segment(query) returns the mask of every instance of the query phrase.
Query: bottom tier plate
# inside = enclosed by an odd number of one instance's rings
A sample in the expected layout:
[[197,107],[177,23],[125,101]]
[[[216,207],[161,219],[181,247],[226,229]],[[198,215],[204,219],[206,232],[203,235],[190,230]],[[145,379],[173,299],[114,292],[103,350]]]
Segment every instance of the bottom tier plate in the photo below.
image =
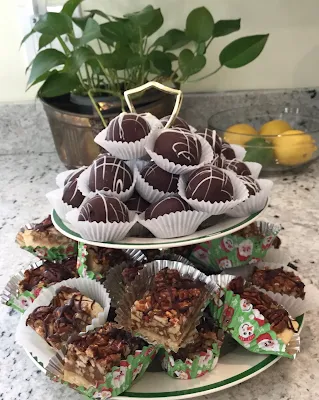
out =
[[[229,388],[247,380],[261,373],[278,361],[281,357],[270,355],[269,356],[252,353],[242,347],[238,346],[233,350],[221,358],[215,369],[211,372],[202,377],[191,380],[184,380],[174,379],[170,377],[164,372],[148,372],[127,391],[116,398],[120,400],[165,398],[168,397],[172,399],[183,399],[205,395]],[[44,369],[31,354],[27,352],[32,361],[45,373]],[[301,316],[297,318],[301,331],[304,321],[304,316]]]

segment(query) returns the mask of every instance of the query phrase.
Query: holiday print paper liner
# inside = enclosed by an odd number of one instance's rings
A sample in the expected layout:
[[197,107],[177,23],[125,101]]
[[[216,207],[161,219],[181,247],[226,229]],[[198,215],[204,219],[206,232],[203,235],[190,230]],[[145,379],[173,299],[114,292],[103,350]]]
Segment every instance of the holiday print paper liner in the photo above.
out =
[[262,260],[266,255],[278,233],[281,229],[281,225],[269,223],[265,221],[254,222],[261,235],[252,235],[248,237],[242,237],[235,233],[227,235],[221,238],[215,239],[196,245],[190,256],[191,261],[200,265],[203,270],[208,273],[219,273],[226,269],[237,267]]
[[[66,221],[66,214],[76,208],[62,201],[63,193],[63,189],[57,189],[55,190],[47,193],[46,196],[52,207],[57,213],[60,218],[64,221]],[[86,200],[84,199],[82,203]]]
[[181,197],[195,210],[201,211],[206,213],[210,215],[220,215],[225,213],[239,204],[245,201],[248,197],[248,191],[247,189],[241,180],[237,178],[237,176],[234,172],[226,170],[221,170],[228,175],[231,181],[233,188],[234,193],[233,200],[223,202],[219,202],[199,201],[195,199],[189,198],[186,195],[187,180],[187,176],[185,175],[180,176],[178,184],[178,192]]
[[[137,169],[134,167],[131,171],[133,175],[133,179],[132,184],[128,189],[119,193],[115,192],[111,190],[98,190],[94,192],[89,188],[89,180],[92,167],[92,163],[80,176],[78,179],[78,188],[84,196],[92,196],[97,193],[102,193],[106,195],[117,197],[119,199],[123,202],[127,201],[133,194],[136,183],[136,179]],[[130,169],[131,164],[127,163]]]
[[102,274],[89,270],[89,268],[87,264],[88,251],[87,250],[87,245],[81,242],[79,242],[78,248],[77,269],[79,276],[84,278],[100,280],[103,278]]
[[294,333],[288,344],[285,344],[271,328],[270,324],[265,322],[264,316],[250,304],[239,296],[235,294],[230,290],[225,289],[234,277],[233,275],[217,275],[213,277],[215,281],[220,287],[219,294],[215,295],[210,305],[210,310],[213,317],[220,323],[220,327],[226,332],[230,334],[241,346],[252,352],[262,354],[271,354],[294,359],[300,350],[300,338],[299,333]]
[[106,374],[104,383],[101,384],[96,387],[92,386],[87,389],[82,386],[78,386],[69,383],[63,380],[64,357],[68,349],[65,347],[52,358],[46,368],[47,374],[50,378],[52,380],[66,385],[91,399],[107,399],[118,395],[125,391],[131,387],[135,379],[142,377],[157,353],[156,347],[150,345],[142,347],[142,350],[137,350],[134,355],[129,355],[126,360],[120,361],[120,365],[112,368],[112,371]]
[[50,248],[43,246],[38,246],[34,247],[30,246],[26,246],[20,247],[23,249],[31,253],[41,259],[51,261],[62,261],[66,259],[76,255],[77,251],[77,242],[69,240],[72,243],[65,245],[61,245],[57,247],[50,247]]
[[167,373],[170,377],[185,380],[192,379],[200,377],[213,370],[217,364],[219,358],[220,350],[217,343],[213,343],[212,348],[208,348],[206,352],[200,352],[197,356],[192,359],[186,358],[186,360],[184,361],[180,359],[175,360],[171,353],[165,351],[165,352],[161,361],[162,367]]
[[[117,315],[115,320],[128,331],[132,332],[131,308],[136,300],[140,300],[151,286],[156,274],[163,269],[167,268],[177,270],[182,277],[186,277],[196,281],[202,282],[206,285],[207,293],[205,304],[202,304],[199,309],[195,310],[192,316],[188,321],[188,327],[185,329],[182,342],[181,347],[185,347],[189,343],[193,342],[196,332],[196,328],[200,321],[200,319],[209,299],[220,290],[217,285],[212,279],[193,267],[179,262],[163,260],[156,260],[146,264],[132,283],[127,289],[116,310]],[[153,339],[141,334],[138,332],[134,332],[135,335],[141,337],[150,344],[159,345]],[[171,349],[167,348],[166,350],[170,351]]]
[[209,217],[209,214],[200,211],[192,210],[186,211],[179,211],[163,215],[156,218],[149,219],[145,219],[145,212],[141,213],[137,218],[138,222],[150,231],[155,237],[160,238],[175,238],[189,235],[193,233],[198,229],[199,225]]
[[[106,150],[112,155],[123,160],[131,160],[140,158],[147,154],[145,149],[145,145],[147,140],[151,133],[150,133],[140,140],[133,142],[121,142],[106,140],[107,128],[105,128],[95,137],[94,141],[100,146]],[[143,114],[138,114],[141,116],[149,123],[151,131],[156,129],[160,129],[162,125],[160,121],[156,117],[149,113],[145,113]],[[120,117],[128,113],[121,113],[118,117]]]
[[273,182],[271,180],[263,179],[257,179],[256,181],[259,185],[261,190],[256,194],[251,196],[243,202],[237,205],[232,209],[227,211],[226,214],[232,217],[243,217],[248,216],[263,209],[265,206],[269,197],[271,190],[273,186]]
[[56,294],[56,290],[62,286],[65,286],[78,289],[82,294],[95,301],[103,307],[103,312],[99,313],[97,317],[93,319],[91,324],[86,327],[86,331],[102,326],[106,322],[110,307],[110,298],[108,293],[103,286],[103,285],[96,281],[84,278],[73,278],[61,282],[43,289],[40,294],[28,308],[21,317],[16,332],[16,339],[17,343],[34,356],[45,366],[49,363],[50,359],[55,355],[56,350],[52,347],[30,327],[26,325],[27,318],[37,307],[49,305],[52,299]]
[[272,291],[268,291],[263,288],[256,286],[260,291],[265,293],[279,304],[281,304],[288,312],[294,318],[304,314],[309,311],[319,308],[319,291],[315,285],[308,279],[303,278],[301,274],[288,266],[280,263],[260,262],[252,265],[248,265],[232,270],[232,274],[236,276],[241,276],[249,282],[251,282],[251,278],[255,268],[271,270],[283,267],[284,271],[293,272],[305,285],[304,289],[305,291],[305,298],[303,299],[292,296],[287,294],[275,293]]
[[[215,154],[208,142],[203,138],[199,135],[194,134],[200,143],[201,145],[202,154],[198,165],[190,166],[183,165],[174,163],[165,158],[159,154],[155,153],[154,149],[155,143],[157,139],[162,132],[162,130],[154,130],[149,136],[146,142],[145,148],[147,152],[151,158],[159,167],[168,172],[176,174],[182,174],[190,172],[204,165],[212,162],[215,158]],[[174,128],[169,130],[175,130]],[[178,129],[175,131],[179,131]]]
[[56,176],[56,184],[59,188],[63,189],[65,185],[64,183],[65,181],[70,175],[82,170],[84,171],[87,167],[88,166],[82,166],[82,167],[75,169],[64,171],[60,173]]
[[68,222],[72,225],[72,229],[81,235],[82,238],[98,242],[104,242],[111,241],[120,240],[127,236],[129,231],[133,227],[137,220],[137,216],[135,212],[129,211],[129,222],[98,222],[80,221],[78,220],[80,211],[79,209],[74,209],[66,214],[66,218]]

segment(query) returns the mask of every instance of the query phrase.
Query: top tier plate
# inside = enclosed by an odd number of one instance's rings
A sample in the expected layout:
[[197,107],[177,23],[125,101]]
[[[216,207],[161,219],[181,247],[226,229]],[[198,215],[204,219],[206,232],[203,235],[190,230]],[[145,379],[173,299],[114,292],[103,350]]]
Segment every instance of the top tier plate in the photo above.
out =
[[66,236],[76,241],[100,247],[123,249],[159,249],[179,247],[191,245],[222,237],[235,232],[250,224],[258,218],[259,218],[267,206],[264,209],[245,218],[235,218],[227,217],[215,225],[205,229],[200,230],[190,235],[182,237],[169,239],[134,237],[129,237],[117,242],[95,242],[84,239],[77,233],[71,229],[69,224],[63,222],[57,214],[55,210],[52,211],[52,221],[57,230]]

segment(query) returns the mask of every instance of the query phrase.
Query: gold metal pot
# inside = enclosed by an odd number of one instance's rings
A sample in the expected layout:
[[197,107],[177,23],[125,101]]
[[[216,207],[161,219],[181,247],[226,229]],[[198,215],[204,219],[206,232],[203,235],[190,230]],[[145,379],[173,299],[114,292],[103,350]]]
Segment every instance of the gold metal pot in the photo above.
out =
[[[48,119],[57,152],[61,161],[68,169],[77,168],[84,165],[89,165],[96,157],[100,152],[104,151],[94,141],[95,136],[104,128],[98,116],[94,115],[87,115],[63,110],[57,107],[56,103],[50,104],[49,99],[40,99],[42,103]],[[149,112],[160,118],[171,113],[174,99],[170,94],[163,94],[159,100],[140,106],[135,107],[138,113]],[[118,114],[103,112],[104,119],[108,122]]]

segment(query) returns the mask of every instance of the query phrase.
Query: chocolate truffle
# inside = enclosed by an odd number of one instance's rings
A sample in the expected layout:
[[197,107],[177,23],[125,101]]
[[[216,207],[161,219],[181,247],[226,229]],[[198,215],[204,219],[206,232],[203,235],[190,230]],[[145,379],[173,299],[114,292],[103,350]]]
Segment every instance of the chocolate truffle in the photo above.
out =
[[224,168],[224,165],[226,160],[225,158],[218,155],[217,155],[212,162],[212,165],[217,166],[219,168]]
[[[183,119],[177,116],[173,122],[173,123],[170,128],[181,128],[185,130],[190,131],[190,127],[187,122]],[[171,116],[169,115],[160,119],[160,122],[163,124],[164,128],[166,124]]]
[[245,185],[248,190],[249,193],[249,197],[253,195],[256,195],[261,189],[257,181],[250,176],[238,176],[238,177]]
[[172,195],[174,196],[169,196],[162,199],[148,207],[145,212],[145,219],[150,219],[157,218],[160,216],[167,214],[178,212],[191,210],[192,208],[182,199],[176,195]]
[[145,181],[150,184],[153,188],[157,189],[166,193],[169,192],[177,192],[177,187],[179,176],[163,170],[153,162],[151,161],[142,169],[141,174]]
[[77,180],[72,180],[74,181],[69,181],[65,187],[64,187],[62,199],[63,202],[76,208],[80,206],[85,198],[78,188]]
[[64,182],[64,185],[66,185],[70,182],[71,182],[75,180],[81,175],[83,171],[87,169],[87,167],[81,167],[81,168],[70,173],[67,177]]
[[187,198],[195,199],[199,201],[220,202],[224,202],[229,201],[233,199],[233,187],[230,179],[228,175],[223,170],[218,168],[214,166],[206,166],[198,169],[191,174],[189,178],[188,183],[186,187],[186,194]]
[[146,137],[150,132],[151,128],[147,120],[140,115],[131,113],[122,113],[111,121],[107,128],[106,136],[106,140],[120,142],[133,142],[138,141]]
[[157,154],[164,156],[163,157],[176,164],[185,165],[187,166],[198,165],[200,161],[202,151],[201,150],[201,145],[199,141],[196,136],[180,129],[169,129],[167,130],[163,130],[157,139],[155,143],[154,150]]
[[226,142],[223,141],[221,152],[221,155],[225,157],[227,160],[231,160],[235,158],[236,158],[235,152],[234,151],[230,145]]
[[91,166],[91,170],[89,180],[89,186],[90,190],[95,192],[99,190],[110,191],[118,193],[122,192],[130,188],[133,182],[133,176],[131,171],[124,161],[114,157],[107,155],[101,155],[93,162]]
[[219,155],[221,154],[222,146],[223,141],[222,141],[221,137],[217,134],[215,130],[211,130],[207,128],[206,128],[204,133],[198,132],[195,133],[199,135],[202,137],[209,143],[212,148],[214,152],[214,153]]
[[78,221],[99,222],[125,222],[129,221],[128,210],[127,206],[117,198],[113,196],[107,196],[103,194],[99,193],[92,198],[84,203],[80,209]]
[[242,175],[247,176],[251,175],[251,172],[247,165],[245,163],[238,160],[236,159],[232,159],[234,160],[226,160],[225,159],[223,168],[233,171],[238,175]]
[[138,214],[139,214],[145,211],[150,204],[145,200],[135,191],[134,192],[131,198],[125,203],[129,210],[136,212]]

